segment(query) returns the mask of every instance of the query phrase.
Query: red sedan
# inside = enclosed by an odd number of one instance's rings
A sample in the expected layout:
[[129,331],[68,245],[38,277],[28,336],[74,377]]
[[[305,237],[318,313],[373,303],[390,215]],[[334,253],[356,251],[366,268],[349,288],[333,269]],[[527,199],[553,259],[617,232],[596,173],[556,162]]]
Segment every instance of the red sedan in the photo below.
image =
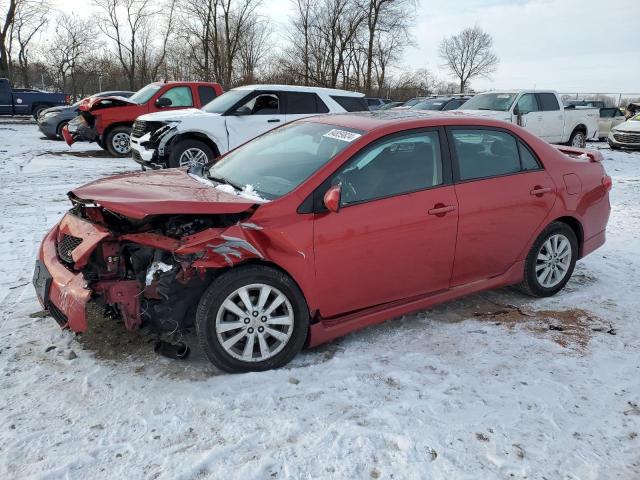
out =
[[190,172],[178,169],[121,175],[93,182],[70,193],[73,207],[49,233],[42,244],[34,278],[39,299],[61,326],[80,332],[87,330],[87,308],[99,306],[120,317],[130,330],[146,322],[163,331],[196,327],[201,346],[210,360],[221,369],[234,372],[271,369],[288,363],[304,345],[314,346],[363,327],[479,291],[517,284],[528,294],[541,297],[556,294],[571,277],[576,261],[603,245],[610,208],[608,193],[612,185],[597,152],[551,146],[516,125],[457,113],[387,112],[320,116],[289,124],[246,143],[210,167]]

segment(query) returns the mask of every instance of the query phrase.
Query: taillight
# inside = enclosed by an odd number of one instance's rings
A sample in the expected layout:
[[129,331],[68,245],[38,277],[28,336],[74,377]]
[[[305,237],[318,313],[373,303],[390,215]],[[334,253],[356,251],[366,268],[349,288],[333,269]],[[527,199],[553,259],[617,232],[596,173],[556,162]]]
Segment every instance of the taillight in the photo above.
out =
[[71,97],[70,95],[66,95],[65,98],[65,103],[68,104],[70,103]]
[[606,175],[602,178],[601,182],[607,192],[609,192],[612,188],[612,180],[610,176],[609,175]]

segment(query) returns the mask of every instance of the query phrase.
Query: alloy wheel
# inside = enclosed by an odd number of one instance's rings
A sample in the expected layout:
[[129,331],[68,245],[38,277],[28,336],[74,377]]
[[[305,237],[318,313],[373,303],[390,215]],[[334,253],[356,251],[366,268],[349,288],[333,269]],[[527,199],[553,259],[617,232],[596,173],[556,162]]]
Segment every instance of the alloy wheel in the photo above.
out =
[[276,356],[287,344],[293,334],[294,320],[293,310],[290,300],[279,290],[269,285],[260,283],[240,287],[226,297],[218,311],[215,324],[216,335],[220,344],[226,353],[239,360],[246,362],[260,362]]
[[198,148],[189,148],[182,153],[179,158],[179,167],[187,166],[198,165],[203,165],[207,163],[208,158],[205,152]]
[[552,288],[559,284],[566,276],[570,268],[572,256],[572,248],[569,239],[562,234],[554,234],[547,239],[542,245],[536,258],[536,268],[535,266],[536,277],[540,285],[545,288]]

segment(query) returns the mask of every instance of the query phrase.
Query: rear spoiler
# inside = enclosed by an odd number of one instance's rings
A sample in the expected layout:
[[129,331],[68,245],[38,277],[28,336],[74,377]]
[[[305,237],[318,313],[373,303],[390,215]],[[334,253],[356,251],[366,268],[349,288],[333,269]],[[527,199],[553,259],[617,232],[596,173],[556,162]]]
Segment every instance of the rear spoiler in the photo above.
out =
[[590,150],[572,147],[564,146],[555,146],[558,150],[569,157],[587,160],[591,162],[598,162],[598,163],[603,161],[603,156],[601,152],[596,150]]

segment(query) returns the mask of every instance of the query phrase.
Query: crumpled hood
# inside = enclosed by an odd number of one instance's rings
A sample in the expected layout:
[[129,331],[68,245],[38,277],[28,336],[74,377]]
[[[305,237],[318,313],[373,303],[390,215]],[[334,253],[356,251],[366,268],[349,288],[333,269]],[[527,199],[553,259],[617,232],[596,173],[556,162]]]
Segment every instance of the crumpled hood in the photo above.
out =
[[615,130],[621,131],[634,132],[640,132],[640,120],[627,120],[627,121],[620,124],[615,127]]
[[155,171],[130,173],[110,177],[93,182],[73,190],[69,195],[87,201],[92,201],[109,210],[133,219],[142,219],[147,216],[169,214],[227,214],[244,212],[260,202],[220,190],[212,185],[206,185],[207,180],[198,181],[190,176],[184,169],[168,169]]
[[219,116],[221,114],[213,113],[208,113],[196,108],[187,108],[189,109],[174,110],[170,110],[145,114],[138,117],[139,120],[148,121],[146,122],[157,121],[162,122],[179,121],[185,117]]
[[82,101],[79,107],[80,110],[86,111],[90,111],[99,108],[118,107],[116,106],[138,105],[137,103],[130,100],[124,97],[118,96],[109,96],[107,97],[90,97]]

